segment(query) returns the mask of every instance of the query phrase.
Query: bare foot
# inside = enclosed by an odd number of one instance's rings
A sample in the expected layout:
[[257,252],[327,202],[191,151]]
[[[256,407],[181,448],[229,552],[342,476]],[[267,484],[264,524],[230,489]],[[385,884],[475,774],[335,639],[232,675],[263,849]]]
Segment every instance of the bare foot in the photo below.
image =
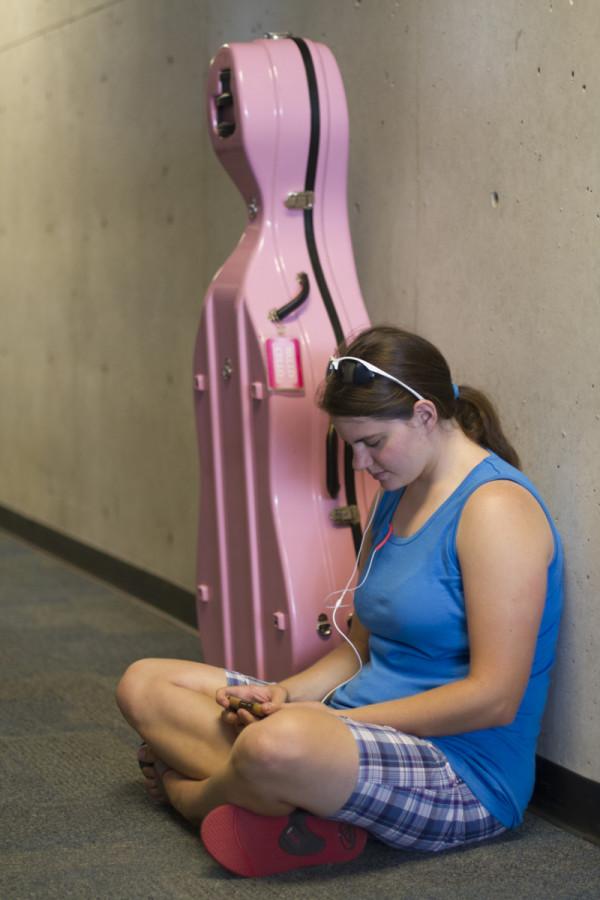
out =
[[157,758],[150,747],[144,741],[138,750],[138,762],[144,778],[144,786],[147,794],[154,802],[171,805],[185,818],[193,824],[199,825],[202,817],[200,811],[202,795],[204,791],[204,782],[187,778],[168,766],[161,760]]
[[152,750],[146,743],[143,743],[138,750],[138,762],[144,778],[144,786],[147,794],[154,802],[161,803],[169,803],[168,797],[164,788],[162,777],[166,771],[169,771],[168,767],[160,760],[156,758]]

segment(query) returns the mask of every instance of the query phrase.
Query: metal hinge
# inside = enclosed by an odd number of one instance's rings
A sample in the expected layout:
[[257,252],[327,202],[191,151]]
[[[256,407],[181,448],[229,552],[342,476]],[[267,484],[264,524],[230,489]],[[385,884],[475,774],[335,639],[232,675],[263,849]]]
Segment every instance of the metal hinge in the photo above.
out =
[[356,504],[346,506],[333,509],[330,513],[330,518],[333,523],[339,525],[351,525],[360,524],[360,511]]
[[304,191],[300,192],[290,192],[283,204],[289,209],[294,209],[309,210],[313,208],[314,202],[314,191]]

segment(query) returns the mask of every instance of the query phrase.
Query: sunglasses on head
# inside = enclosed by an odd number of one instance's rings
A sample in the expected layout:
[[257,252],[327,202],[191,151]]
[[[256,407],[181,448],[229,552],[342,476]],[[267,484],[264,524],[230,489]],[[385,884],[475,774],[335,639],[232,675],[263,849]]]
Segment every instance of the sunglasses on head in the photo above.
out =
[[376,375],[386,378],[398,384],[413,395],[419,400],[423,401],[424,397],[408,385],[395,377],[374,365],[364,360],[349,356],[331,357],[328,364],[327,375],[335,373],[341,379],[344,384],[359,385],[365,385],[371,382]]

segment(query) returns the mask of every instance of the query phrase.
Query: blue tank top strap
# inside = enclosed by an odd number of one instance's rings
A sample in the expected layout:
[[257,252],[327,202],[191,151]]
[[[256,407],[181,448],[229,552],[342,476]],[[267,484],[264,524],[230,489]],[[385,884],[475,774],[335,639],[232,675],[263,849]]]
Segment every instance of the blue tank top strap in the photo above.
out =
[[[547,505],[536,487],[528,477],[496,454],[493,452],[473,469],[455,491],[451,498],[461,511],[471,495],[481,486],[492,481],[504,480],[513,482],[518,484],[528,491],[537,501],[545,514],[553,534],[555,545],[555,550],[560,550],[561,540],[552,515]],[[456,517],[454,530],[455,534],[459,523],[459,517]]]
[[383,492],[378,504],[371,530],[372,534],[372,544],[375,545],[384,538],[388,530],[390,522],[403,493],[405,489],[401,489],[396,491]]

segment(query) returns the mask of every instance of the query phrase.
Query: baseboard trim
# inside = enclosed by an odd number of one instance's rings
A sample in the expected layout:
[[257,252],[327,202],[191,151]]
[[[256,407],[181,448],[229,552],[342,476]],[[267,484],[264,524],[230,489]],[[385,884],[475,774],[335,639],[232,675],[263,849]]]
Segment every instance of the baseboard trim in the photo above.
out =
[[[130,564],[126,563],[0,505],[0,527],[47,551],[166,612],[189,625],[196,626],[194,594]],[[530,807],[533,812],[564,828],[572,831],[589,840],[600,843],[600,784],[577,774],[538,755],[536,770],[536,784]]]
[[196,627],[195,602],[194,594],[159,577],[69,537],[47,526],[30,519],[4,506],[0,506],[0,526],[7,531],[136,597],[145,601],[191,626]]
[[577,774],[547,759],[538,756],[536,760],[536,784],[530,807],[532,811],[554,823],[596,843],[600,843],[600,784],[583,776]]

